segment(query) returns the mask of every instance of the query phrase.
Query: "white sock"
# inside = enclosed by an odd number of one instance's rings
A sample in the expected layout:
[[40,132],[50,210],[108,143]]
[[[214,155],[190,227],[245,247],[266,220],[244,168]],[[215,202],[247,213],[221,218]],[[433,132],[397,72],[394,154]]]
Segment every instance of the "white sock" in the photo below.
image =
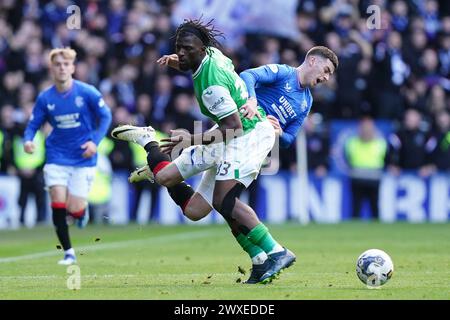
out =
[[145,134],[143,134],[139,135],[136,139],[136,142],[143,147],[152,141],[155,141],[154,136],[154,130],[151,130],[151,128],[145,127],[141,129],[144,130],[145,130]]
[[149,142],[153,141],[149,135],[145,135],[143,136],[139,136],[141,137],[137,138],[137,143],[143,147],[149,143]]
[[69,248],[71,249],[65,250],[65,254],[69,254],[73,256],[75,256],[75,252],[73,248]]
[[276,243],[276,244],[272,250],[268,253],[266,254],[271,254],[279,252],[284,251],[284,249],[280,244]]
[[266,253],[264,252],[262,252],[252,258],[252,264],[257,265],[263,264],[267,259],[268,257]]

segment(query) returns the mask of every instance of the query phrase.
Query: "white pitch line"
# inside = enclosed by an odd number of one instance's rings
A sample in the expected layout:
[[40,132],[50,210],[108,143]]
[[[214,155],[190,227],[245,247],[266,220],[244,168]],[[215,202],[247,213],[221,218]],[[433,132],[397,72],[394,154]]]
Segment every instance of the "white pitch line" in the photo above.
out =
[[[14,279],[43,279],[68,278],[64,275],[37,275],[31,276],[25,275],[16,276],[12,275],[10,276],[0,276],[0,280],[3,279],[9,280],[9,279],[13,280]],[[82,275],[82,277],[87,278],[105,278],[124,277],[128,278],[131,277],[135,277],[138,275],[128,274],[119,274],[115,275],[111,274],[99,275],[92,274],[90,275]]]
[[[175,234],[158,236],[135,240],[118,241],[116,242],[88,245],[76,248],[77,252],[84,251],[90,251],[110,249],[115,249],[124,247],[128,247],[134,245],[144,244],[150,242],[151,244],[160,243],[170,242],[178,240],[184,240],[188,239],[201,238],[209,236],[213,234],[213,230],[206,230],[208,231],[187,232]],[[49,251],[36,253],[19,256],[0,258],[0,263],[6,263],[19,261],[23,260],[38,259],[44,257],[59,255],[62,253],[56,250]]]
[[[68,277],[64,275],[6,275],[4,276],[0,276],[0,280],[7,280],[24,279],[22,280],[33,279],[37,280],[44,279],[55,279],[59,278],[64,279]],[[82,274],[83,278],[132,278],[140,277],[138,278],[154,277],[154,275],[128,274],[87,274],[89,275]],[[183,278],[190,277],[204,277],[206,273],[178,273],[174,274],[170,274],[170,276],[175,277]],[[238,276],[238,273],[228,272],[222,273],[215,273],[212,278],[219,276]],[[199,281],[205,279],[200,279]]]

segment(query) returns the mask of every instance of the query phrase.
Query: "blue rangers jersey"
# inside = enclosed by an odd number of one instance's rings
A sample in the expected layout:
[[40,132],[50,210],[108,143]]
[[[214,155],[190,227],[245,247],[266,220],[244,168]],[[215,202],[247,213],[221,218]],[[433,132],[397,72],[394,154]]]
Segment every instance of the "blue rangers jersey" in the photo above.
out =
[[25,131],[24,137],[24,141],[32,141],[37,131],[47,120],[50,124],[54,128],[46,140],[46,163],[69,166],[84,167],[95,166],[97,162],[97,154],[90,158],[83,158],[82,155],[85,150],[81,148],[81,145],[90,140],[98,145],[107,132],[111,123],[112,118],[110,109],[105,103],[99,91],[92,86],[77,80],[73,80],[72,88],[65,92],[58,92],[55,85],[40,93],[35,104],[32,115]]
[[309,89],[301,87],[297,75],[297,69],[286,65],[274,64],[270,64],[256,68],[243,71],[240,76],[246,84],[248,92],[250,97],[256,97],[259,105],[264,109],[267,114],[277,118],[284,133],[280,137],[280,146],[286,148],[293,143],[304,120],[310,111],[313,100],[312,95]]

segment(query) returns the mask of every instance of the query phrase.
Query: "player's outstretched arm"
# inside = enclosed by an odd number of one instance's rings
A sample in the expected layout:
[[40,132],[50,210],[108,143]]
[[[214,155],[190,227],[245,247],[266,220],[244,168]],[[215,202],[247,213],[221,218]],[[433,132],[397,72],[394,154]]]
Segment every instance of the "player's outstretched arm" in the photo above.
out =
[[244,82],[247,88],[249,97],[256,97],[255,87],[259,84],[268,84],[273,83],[286,76],[287,72],[286,68],[282,65],[271,64],[267,65],[264,65],[256,68],[248,69],[240,73],[240,77]]
[[193,145],[206,145],[216,143],[227,142],[239,136],[243,135],[242,124],[239,116],[237,112],[236,112],[220,120],[220,123],[218,127],[209,131],[197,134],[192,134],[184,129],[171,130],[171,136],[168,138],[161,139],[160,149],[163,153],[170,154],[174,148],[178,148],[183,149]]
[[156,61],[159,65],[164,66],[168,66],[172,68],[180,71],[179,66],[179,60],[177,54],[173,54],[169,55],[165,55],[160,58]]

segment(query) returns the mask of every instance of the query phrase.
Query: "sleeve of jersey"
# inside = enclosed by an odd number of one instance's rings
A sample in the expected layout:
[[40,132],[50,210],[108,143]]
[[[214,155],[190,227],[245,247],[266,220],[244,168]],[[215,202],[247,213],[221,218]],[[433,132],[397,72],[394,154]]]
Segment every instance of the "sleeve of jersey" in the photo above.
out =
[[202,94],[202,101],[204,105],[208,110],[212,114],[220,120],[238,111],[237,105],[232,98],[228,89],[222,86],[218,85],[212,85],[205,89]]
[[30,119],[24,133],[24,141],[33,141],[35,135],[42,125],[46,120],[46,108],[44,100],[41,95],[39,95],[34,106]]
[[240,73],[240,77],[242,78],[245,83],[250,97],[256,97],[255,88],[260,84],[268,84],[273,83],[284,77],[288,74],[288,69],[283,65],[273,64],[269,64],[260,67],[246,70]]
[[112,117],[111,112],[109,108],[106,104],[100,92],[96,89],[92,87],[90,95],[90,100],[91,108],[95,113],[99,121],[97,129],[93,133],[93,142],[98,146],[100,142],[107,133],[112,121]]
[[291,123],[285,128],[284,127],[283,133],[280,137],[280,147],[283,148],[287,148],[294,142],[303,122],[303,117],[302,119]]

